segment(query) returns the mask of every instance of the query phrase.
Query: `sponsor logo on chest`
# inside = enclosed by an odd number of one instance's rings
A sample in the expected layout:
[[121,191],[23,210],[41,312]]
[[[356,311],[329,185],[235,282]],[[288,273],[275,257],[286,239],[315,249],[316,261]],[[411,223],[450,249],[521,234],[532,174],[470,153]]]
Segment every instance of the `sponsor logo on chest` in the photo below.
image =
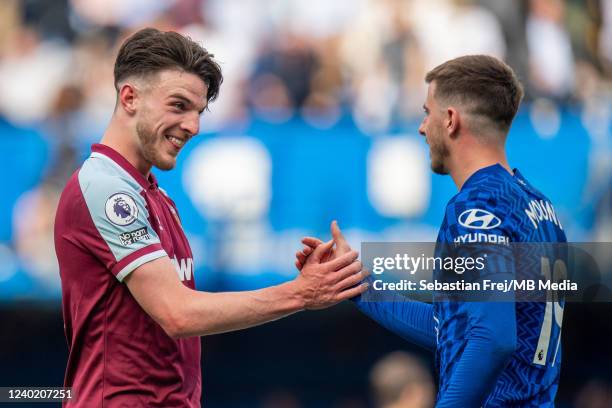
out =
[[454,243],[482,243],[509,244],[510,240],[509,237],[502,235],[482,233],[468,233],[454,238]]
[[171,262],[176,270],[180,280],[182,281],[191,280],[193,279],[193,258],[185,258],[177,259],[175,255],[171,260]]
[[468,209],[461,213],[458,219],[459,224],[467,228],[476,229],[492,229],[497,227],[501,224],[501,220],[489,211],[480,209]]

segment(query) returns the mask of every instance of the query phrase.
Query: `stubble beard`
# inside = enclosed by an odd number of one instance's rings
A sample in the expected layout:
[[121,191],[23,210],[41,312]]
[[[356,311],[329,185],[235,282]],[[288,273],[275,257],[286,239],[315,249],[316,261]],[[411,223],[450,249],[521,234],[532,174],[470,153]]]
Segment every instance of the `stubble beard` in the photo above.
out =
[[442,175],[446,175],[450,173],[449,172],[446,163],[447,160],[450,155],[448,148],[444,142],[440,137],[439,139],[430,141],[431,168],[434,173]]
[[159,138],[152,129],[147,126],[144,122],[137,122],[136,129],[137,135],[140,142],[141,153],[145,160],[161,170],[167,171],[175,167],[175,160],[165,161],[156,147]]

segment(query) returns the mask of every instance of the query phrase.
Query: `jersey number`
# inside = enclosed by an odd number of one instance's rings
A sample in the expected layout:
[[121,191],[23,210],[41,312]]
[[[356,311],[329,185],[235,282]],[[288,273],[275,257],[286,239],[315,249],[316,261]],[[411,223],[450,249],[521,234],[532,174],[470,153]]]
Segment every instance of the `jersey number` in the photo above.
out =
[[[553,331],[553,320],[559,329],[556,341],[555,351],[552,359],[551,366],[554,366],[560,345],[563,314],[564,309],[560,303],[557,291],[547,291],[546,298],[546,306],[542,325],[537,345],[533,359],[533,363],[542,366],[546,365],[549,348]],[[541,273],[547,281],[558,282],[567,278],[567,269],[565,263],[560,259],[555,260],[552,271],[549,258],[541,257]]]

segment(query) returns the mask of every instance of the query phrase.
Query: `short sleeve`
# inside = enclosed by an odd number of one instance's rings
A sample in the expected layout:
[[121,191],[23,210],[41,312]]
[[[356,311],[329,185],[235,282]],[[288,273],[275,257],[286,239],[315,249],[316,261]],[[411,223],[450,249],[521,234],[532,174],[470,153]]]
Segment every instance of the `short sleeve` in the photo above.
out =
[[119,176],[99,174],[93,166],[84,166],[79,173],[79,184],[87,209],[95,228],[90,234],[95,236],[81,236],[82,241],[90,243],[89,248],[106,266],[116,277],[120,282],[135,269],[145,263],[167,255],[162,247],[158,236],[149,222],[149,215],[145,200],[141,193],[142,189],[138,184]]

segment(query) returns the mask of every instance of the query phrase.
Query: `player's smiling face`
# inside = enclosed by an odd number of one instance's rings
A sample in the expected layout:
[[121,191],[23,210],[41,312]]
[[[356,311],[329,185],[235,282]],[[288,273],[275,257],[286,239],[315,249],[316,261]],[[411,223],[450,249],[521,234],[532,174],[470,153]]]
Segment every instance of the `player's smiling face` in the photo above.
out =
[[438,174],[448,174],[448,169],[446,163],[449,154],[449,150],[445,140],[447,136],[443,123],[444,117],[444,113],[434,96],[435,90],[435,81],[429,85],[427,97],[424,106],[425,116],[419,128],[419,133],[423,135],[430,148],[431,167],[434,172]]
[[157,168],[164,170],[169,170],[175,167],[177,155],[184,145],[195,135],[199,132],[200,116],[207,104],[207,87],[197,75],[177,70],[164,70],[151,77],[146,87],[143,91],[136,125],[136,129],[140,145],[140,153],[145,160]]

